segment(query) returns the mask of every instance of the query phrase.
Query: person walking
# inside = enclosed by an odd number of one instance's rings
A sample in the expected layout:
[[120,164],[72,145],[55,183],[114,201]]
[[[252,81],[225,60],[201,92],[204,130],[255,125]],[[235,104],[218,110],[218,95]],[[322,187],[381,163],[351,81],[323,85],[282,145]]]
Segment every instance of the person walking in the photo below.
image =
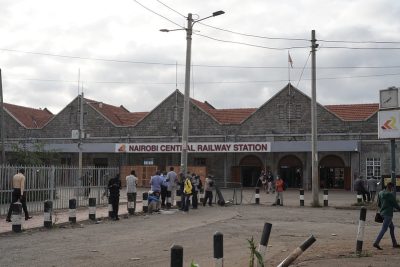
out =
[[26,201],[25,181],[26,179],[24,173],[25,175],[25,169],[21,168],[22,169],[19,169],[17,174],[13,176],[12,182],[13,186],[12,199],[8,212],[6,219],[7,222],[11,222],[12,206],[12,204],[18,201],[20,201],[25,215],[25,220],[29,220],[33,217],[29,215],[27,208]]
[[377,188],[377,184],[378,180],[374,177],[371,177],[371,178],[367,180],[367,188],[370,196],[370,200],[373,202],[375,201],[375,197]]
[[267,182],[268,186],[267,190],[267,194],[272,193],[273,193],[273,182],[274,180],[272,172],[269,170],[267,174]]
[[192,185],[191,180],[189,175],[187,175],[183,183],[183,194],[182,205],[182,209],[184,212],[188,212],[189,210],[190,201],[190,197],[192,193],[193,188]]
[[137,183],[138,179],[134,170],[133,169],[130,173],[130,175],[126,176],[127,194],[131,193],[133,194],[134,210],[136,210],[136,206],[137,188]]
[[174,167],[171,166],[166,178],[168,182],[168,191],[171,191],[171,205],[173,206],[174,204],[176,193],[178,181],[178,178],[176,172],[174,171]]
[[161,208],[163,208],[163,210],[166,206],[167,190],[168,192],[169,181],[167,179],[167,173],[165,172],[163,173],[162,173],[160,177],[161,177],[162,181],[161,186]]
[[192,176],[193,193],[192,198],[192,207],[193,209],[197,209],[198,207],[198,195],[201,187],[201,183],[200,176],[198,176],[193,173]]
[[114,178],[110,179],[108,183],[109,196],[109,200],[112,205],[113,210],[112,217],[113,220],[119,220],[118,213],[119,207],[119,203],[120,191],[121,187],[120,174],[117,174]]
[[393,248],[400,248],[400,246],[397,242],[395,237],[393,220],[393,209],[400,210],[400,207],[397,202],[395,197],[392,192],[395,188],[391,182],[389,182],[386,187],[386,189],[379,192],[378,197],[378,206],[380,210],[380,214],[384,219],[381,229],[374,243],[373,242],[373,246],[379,250],[383,249],[378,245],[389,227]]
[[212,206],[213,192],[214,183],[210,175],[206,178],[204,188],[205,192],[205,196],[203,202],[203,206],[205,206],[208,199],[208,203],[210,207]]
[[281,177],[277,175],[277,179],[275,183],[276,195],[276,199],[274,204],[272,205],[278,205],[278,199],[279,201],[279,205],[282,206],[283,206],[283,200],[284,182],[282,178],[281,180]]

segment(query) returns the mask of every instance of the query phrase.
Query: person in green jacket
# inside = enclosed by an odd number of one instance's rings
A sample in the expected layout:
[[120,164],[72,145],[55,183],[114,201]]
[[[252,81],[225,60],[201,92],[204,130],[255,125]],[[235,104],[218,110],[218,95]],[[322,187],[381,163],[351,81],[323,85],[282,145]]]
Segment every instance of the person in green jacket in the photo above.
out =
[[392,192],[394,188],[393,183],[389,182],[386,187],[386,189],[379,192],[378,197],[378,206],[380,209],[380,213],[384,219],[381,230],[378,235],[373,245],[373,246],[379,250],[383,250],[379,245],[380,242],[389,227],[392,241],[393,248],[400,248],[400,245],[397,243],[394,232],[394,225],[392,221],[393,217],[393,208],[400,210],[400,207],[397,202],[395,197]]

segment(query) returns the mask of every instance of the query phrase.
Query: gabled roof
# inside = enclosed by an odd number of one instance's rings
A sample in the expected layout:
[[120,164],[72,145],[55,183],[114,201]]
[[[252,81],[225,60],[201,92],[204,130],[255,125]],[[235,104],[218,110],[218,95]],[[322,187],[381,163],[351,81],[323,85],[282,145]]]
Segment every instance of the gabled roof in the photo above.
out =
[[54,117],[54,116],[47,108],[43,109],[37,109],[26,107],[15,105],[13,104],[3,103],[4,109],[7,112],[21,125],[28,129],[38,129],[43,127],[50,119]]
[[249,108],[227,109],[216,109],[210,104],[206,101],[204,103],[194,99],[191,99],[192,103],[193,103],[206,112],[221,124],[239,124],[242,122],[258,109],[255,108]]
[[376,113],[379,109],[379,104],[377,103],[373,103],[369,104],[358,104],[336,105],[326,105],[325,108],[326,108],[330,111],[335,114],[343,120],[346,121],[362,121],[366,120]]
[[119,107],[111,105],[101,102],[92,100],[85,98],[86,103],[94,109],[101,114],[115,125],[118,126],[133,126],[145,116],[149,113],[147,112],[130,112],[124,107],[122,105]]

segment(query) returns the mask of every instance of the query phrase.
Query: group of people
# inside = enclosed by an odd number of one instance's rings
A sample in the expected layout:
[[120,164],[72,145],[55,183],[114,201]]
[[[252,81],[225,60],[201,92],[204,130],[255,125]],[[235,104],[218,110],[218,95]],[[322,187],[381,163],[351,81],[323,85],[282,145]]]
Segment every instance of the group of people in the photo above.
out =
[[377,189],[378,183],[379,182],[377,178],[373,177],[366,179],[365,180],[363,176],[359,176],[355,179],[354,184],[354,189],[357,193],[357,195],[362,195],[363,201],[366,202],[374,202]]
[[267,194],[272,193],[270,194],[276,193],[275,202],[271,205],[275,206],[278,205],[283,206],[283,191],[287,190],[286,189],[286,185],[285,182],[280,175],[277,175],[275,180],[271,171],[269,170],[263,170],[261,174],[258,181],[256,186],[258,187],[262,186],[262,187]]
[[187,212],[189,211],[190,201],[192,204],[192,208],[197,210],[199,202],[199,195],[204,189],[205,195],[202,205],[205,206],[207,202],[212,207],[212,197],[213,183],[211,176],[208,176],[205,180],[204,187],[200,176],[193,173],[188,172],[186,176],[181,173],[179,177],[174,170],[174,167],[170,167],[170,171],[168,173],[157,171],[155,175],[150,178],[150,185],[149,198],[148,200],[149,212],[158,211],[163,208],[167,207],[166,199],[167,199],[169,191],[171,195],[169,201],[171,206],[174,204],[177,190],[181,197],[181,203],[180,210]]

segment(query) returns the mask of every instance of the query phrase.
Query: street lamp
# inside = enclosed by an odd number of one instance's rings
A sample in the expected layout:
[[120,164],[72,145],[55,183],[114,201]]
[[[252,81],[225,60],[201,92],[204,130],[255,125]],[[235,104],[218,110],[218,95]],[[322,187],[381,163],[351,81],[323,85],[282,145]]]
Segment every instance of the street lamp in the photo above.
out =
[[213,17],[221,15],[225,13],[224,11],[216,11],[210,16],[197,20],[193,20],[191,12],[188,14],[187,21],[187,28],[170,30],[166,29],[162,29],[159,31],[166,32],[181,30],[186,30],[186,37],[187,43],[186,58],[185,81],[184,104],[183,114],[182,133],[182,141],[181,164],[181,174],[182,172],[185,176],[187,172],[188,144],[189,120],[189,109],[190,83],[191,51],[192,33],[193,25],[197,22]]

